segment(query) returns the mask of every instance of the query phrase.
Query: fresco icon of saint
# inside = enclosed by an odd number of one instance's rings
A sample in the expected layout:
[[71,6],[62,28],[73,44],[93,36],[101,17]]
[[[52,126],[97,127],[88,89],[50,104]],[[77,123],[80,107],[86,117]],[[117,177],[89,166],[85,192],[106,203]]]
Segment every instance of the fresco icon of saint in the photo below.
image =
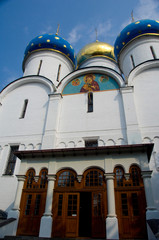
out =
[[96,76],[93,74],[88,74],[84,76],[84,84],[81,89],[80,92],[86,92],[99,91],[100,89],[98,84],[95,80]]
[[83,93],[92,92],[114,90],[119,89],[119,86],[117,82],[110,76],[104,74],[96,73],[90,73],[83,75],[79,76],[71,81],[67,83],[67,84],[64,88],[62,93],[63,95]]
[[71,82],[73,86],[79,86],[81,82],[80,79],[76,79]]

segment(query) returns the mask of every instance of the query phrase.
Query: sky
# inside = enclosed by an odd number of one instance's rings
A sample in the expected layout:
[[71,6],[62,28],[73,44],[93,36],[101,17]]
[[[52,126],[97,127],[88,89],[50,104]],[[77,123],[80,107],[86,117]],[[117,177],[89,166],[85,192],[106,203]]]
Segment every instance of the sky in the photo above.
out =
[[141,19],[150,19],[159,20],[159,0],[0,0],[0,48],[1,46],[0,55],[0,91],[9,83],[23,76],[22,65],[25,48],[30,41],[37,36],[46,33],[56,34],[58,24],[60,24],[59,35],[67,40],[74,48],[76,54],[87,44],[96,41],[96,33],[95,29],[97,29],[97,39],[110,44],[113,45],[117,36],[124,27],[131,22],[131,16],[132,10],[135,21]]

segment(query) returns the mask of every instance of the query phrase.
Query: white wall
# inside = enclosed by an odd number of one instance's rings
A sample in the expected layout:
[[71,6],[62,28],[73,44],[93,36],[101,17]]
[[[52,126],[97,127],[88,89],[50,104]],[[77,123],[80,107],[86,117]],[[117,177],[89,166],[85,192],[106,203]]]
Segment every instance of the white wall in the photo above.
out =
[[59,119],[58,134],[57,139],[58,137],[58,144],[60,141],[65,142],[71,139],[74,141],[81,140],[85,137],[91,137],[95,136],[101,138],[106,137],[105,141],[109,139],[109,138],[114,139],[115,137],[115,142],[119,138],[124,138],[126,142],[125,131],[125,121],[121,96],[119,90],[112,90],[114,91],[93,92],[93,112],[87,112],[87,102],[88,94],[86,93],[71,95],[64,95],[61,101],[61,113]]
[[[17,136],[21,135],[22,136],[42,134],[43,132],[45,121],[48,101],[48,97],[49,89],[42,84],[38,83],[29,83],[18,87],[9,93],[6,97],[2,99],[1,103],[2,105],[0,108],[0,117],[1,121],[0,128],[1,137]],[[28,99],[28,103],[25,116],[24,118],[20,118],[22,112],[25,99]]]
[[122,51],[120,55],[120,59],[119,61],[120,67],[126,78],[129,74],[132,69],[134,68],[131,59],[131,54],[134,60],[135,66],[135,67],[140,64],[146,61],[154,59],[151,51],[150,46],[152,46],[154,50],[157,59],[158,57],[159,59],[159,41],[158,37],[152,36],[143,36],[140,38],[138,38],[127,45]]
[[58,72],[59,64],[61,64],[60,74],[59,77],[59,81],[72,71],[73,71],[74,67],[72,63],[68,58],[61,54],[53,51],[42,51],[40,52],[36,52],[31,54],[27,59],[24,64],[24,76],[35,75],[37,75],[41,59],[42,61],[42,62],[39,75],[43,76],[49,79],[56,85],[60,82],[57,82],[57,76]]

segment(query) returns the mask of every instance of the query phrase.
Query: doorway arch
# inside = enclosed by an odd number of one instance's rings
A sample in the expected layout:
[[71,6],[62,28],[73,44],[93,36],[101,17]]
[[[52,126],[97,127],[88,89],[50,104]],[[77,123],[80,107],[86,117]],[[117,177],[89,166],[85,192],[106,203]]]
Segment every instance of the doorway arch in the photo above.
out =
[[105,220],[107,211],[106,208],[106,185],[104,176],[104,172],[100,169],[96,168],[89,168],[83,173],[81,181],[78,181],[78,177],[75,171],[70,169],[64,169],[58,172],[55,184],[53,204],[53,226],[52,237],[94,237],[105,238]]

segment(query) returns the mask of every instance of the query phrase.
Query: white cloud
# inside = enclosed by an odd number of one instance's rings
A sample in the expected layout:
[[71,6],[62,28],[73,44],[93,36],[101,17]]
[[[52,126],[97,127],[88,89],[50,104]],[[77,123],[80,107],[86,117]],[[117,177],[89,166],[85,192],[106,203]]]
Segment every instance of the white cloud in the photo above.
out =
[[134,10],[134,17],[138,19],[135,20],[142,19],[152,19],[156,20],[159,19],[159,1],[157,0],[140,0],[139,3],[139,4]]
[[30,27],[26,26],[24,28],[24,34],[28,35],[29,33],[29,28]]
[[68,41],[69,42],[72,44],[74,44],[78,42],[82,36],[83,30],[84,30],[84,26],[82,25],[78,25],[74,27],[69,34]]
[[44,29],[39,33],[42,34],[51,33],[55,34],[56,33],[55,30],[52,25],[48,25],[44,28],[46,29]]
[[73,45],[83,44],[83,46],[88,43],[92,42],[96,40],[96,28],[97,30],[97,39],[100,41],[104,41],[110,36],[112,36],[112,31],[111,33],[112,27],[112,25],[110,20],[103,22],[99,22],[95,24],[90,24],[88,23],[84,25],[85,24],[78,25],[76,26],[70,31],[69,36],[67,39],[69,43],[70,43]]
[[[159,20],[159,1],[157,0],[139,0],[138,4],[136,6],[133,10],[133,14],[134,18],[135,21],[143,19],[150,19]],[[131,23],[131,16],[130,19],[127,20],[121,24],[121,30],[129,24]]]
[[96,39],[96,29],[97,31],[97,38],[100,42],[101,39],[106,39],[107,37],[112,35],[111,29],[112,31],[112,25],[110,20],[109,20],[105,22],[100,22],[91,28],[89,31],[90,40],[93,41],[97,40]]

